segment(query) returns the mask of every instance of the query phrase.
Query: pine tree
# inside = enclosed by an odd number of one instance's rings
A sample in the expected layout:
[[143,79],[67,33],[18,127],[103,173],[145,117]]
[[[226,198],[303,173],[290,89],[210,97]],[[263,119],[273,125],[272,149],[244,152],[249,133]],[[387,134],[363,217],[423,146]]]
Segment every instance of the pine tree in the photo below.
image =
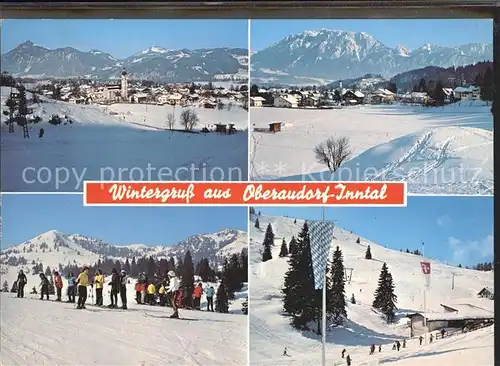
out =
[[386,263],[384,263],[382,267],[379,279],[378,286],[375,292],[375,298],[373,303],[373,307],[381,311],[386,317],[388,324],[394,320],[394,311],[396,308],[397,297],[394,293],[394,286],[392,276],[388,270]]
[[259,229],[260,227],[259,219],[257,218],[256,217],[255,224],[255,228]]
[[297,224],[297,220],[295,218],[294,220],[294,224]]
[[360,244],[360,238],[358,237],[356,241],[357,244]]
[[368,244],[367,249],[365,255],[365,259],[371,260],[372,258],[371,249],[369,245]]
[[269,223],[267,227],[265,236],[263,244],[264,248],[262,255],[262,261],[265,262],[271,259],[272,259],[272,253],[271,248],[274,244],[274,233],[273,233],[271,224]]
[[354,294],[352,294],[351,298],[351,302],[352,304],[356,304],[356,302]]
[[494,76],[493,71],[491,67],[488,67],[485,72],[483,76],[483,82],[481,87],[480,94],[481,100],[490,101],[494,100],[493,99],[493,84]]
[[438,104],[442,105],[444,102],[446,98],[446,95],[443,89],[444,87],[444,85],[442,81],[440,79],[436,84],[435,91],[434,89],[433,97]]
[[226,284],[222,281],[219,286],[217,290],[216,297],[215,311],[221,313],[229,313],[229,301],[228,297]]
[[346,309],[344,269],[342,253],[339,247],[337,246],[330,264],[330,272],[327,296],[327,310],[331,319],[335,325],[339,325],[343,323],[343,318],[347,317]]
[[297,250],[297,244],[296,240],[294,236],[293,235],[291,241],[290,239],[289,248],[289,254],[291,254],[295,251]]
[[313,301],[315,297],[314,282],[311,257],[310,252],[310,245],[308,227],[306,222],[297,238],[295,249],[291,254],[288,260],[289,268],[285,275],[283,291],[283,311],[292,317],[292,324],[295,328],[300,329],[306,328],[307,323],[315,318],[315,309]]
[[194,290],[194,266],[191,254],[189,250],[188,250],[185,255],[183,264],[183,268],[181,280],[181,286],[185,294],[188,299],[192,299],[193,294]]
[[285,240],[285,238],[283,238],[282,244],[280,250],[279,257],[284,257],[288,256],[288,251],[287,244]]

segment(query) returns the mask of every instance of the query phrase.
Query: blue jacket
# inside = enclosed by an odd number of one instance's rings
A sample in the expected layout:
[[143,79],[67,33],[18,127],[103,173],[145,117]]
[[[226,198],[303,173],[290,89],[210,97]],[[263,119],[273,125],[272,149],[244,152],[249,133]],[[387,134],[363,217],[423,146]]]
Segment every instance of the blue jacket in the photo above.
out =
[[75,286],[76,284],[76,279],[73,275],[72,277],[68,277],[68,287]]
[[211,287],[207,287],[205,291],[206,298],[207,297],[213,297],[214,293],[214,291]]

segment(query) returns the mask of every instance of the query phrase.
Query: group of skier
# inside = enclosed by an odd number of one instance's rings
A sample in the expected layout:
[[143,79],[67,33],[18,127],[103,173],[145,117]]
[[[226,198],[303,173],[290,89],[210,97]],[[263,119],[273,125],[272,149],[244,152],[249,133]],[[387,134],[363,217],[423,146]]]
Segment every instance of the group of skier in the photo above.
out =
[[[68,298],[67,303],[74,303],[78,295],[77,305],[77,309],[86,309],[86,303],[88,296],[88,287],[95,288],[96,300],[95,306],[104,306],[103,301],[103,290],[105,279],[102,272],[99,268],[92,279],[89,274],[89,267],[84,266],[76,278],[71,270],[69,272],[67,278],[67,294]],[[118,294],[120,294],[121,304],[121,309],[127,309],[127,285],[129,282],[125,269],[119,272],[113,267],[111,275],[111,281],[107,284],[111,287],[110,294],[111,303],[106,307],[111,308],[118,308]],[[180,293],[180,283],[174,271],[169,271],[167,275],[169,279],[168,284],[168,288],[163,287],[162,293],[166,296],[168,295],[174,312],[170,317],[179,318],[178,312],[179,304],[177,300]],[[40,300],[49,299],[50,281],[46,274],[40,273]],[[56,301],[62,301],[63,280],[61,274],[57,271],[53,271],[53,282],[56,294]],[[27,283],[27,278],[23,271],[20,269],[17,280],[17,298],[24,298],[24,288]],[[207,290],[213,293],[213,286]],[[32,293],[37,294],[35,286]],[[200,289],[197,293],[202,291],[200,283],[199,285]],[[213,300],[212,302],[212,312],[213,310]]]
[[[140,304],[157,305],[164,306],[168,305],[172,306],[173,301],[177,307],[185,307],[189,309],[201,310],[201,296],[205,293],[207,301],[207,311],[214,312],[213,300],[214,292],[214,287],[210,286],[204,289],[202,283],[198,283],[193,290],[192,298],[190,299],[185,296],[187,293],[180,288],[177,284],[178,289],[174,290],[170,281],[159,281],[158,279],[148,280],[143,272],[135,285],[136,297],[136,302]],[[176,296],[173,298],[167,294],[171,293],[176,290]]]

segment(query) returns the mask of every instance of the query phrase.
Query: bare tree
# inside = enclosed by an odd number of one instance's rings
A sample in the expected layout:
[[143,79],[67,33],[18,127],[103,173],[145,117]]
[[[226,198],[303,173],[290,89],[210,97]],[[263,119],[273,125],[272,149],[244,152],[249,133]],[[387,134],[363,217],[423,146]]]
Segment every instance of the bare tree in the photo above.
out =
[[194,110],[190,109],[186,109],[181,112],[180,119],[180,121],[181,125],[186,129],[184,130],[191,131],[196,126],[199,121],[199,120],[198,116]]
[[167,127],[170,131],[171,130],[174,128],[175,124],[176,121],[175,116],[173,112],[167,114],[167,120],[166,118]]
[[325,141],[317,145],[314,150],[316,161],[327,166],[331,173],[333,173],[350,157],[351,153],[349,146],[349,139],[346,137],[341,137],[337,139],[334,137],[330,137]]
[[255,162],[256,154],[258,147],[262,139],[262,136],[258,136],[258,138],[256,134],[251,134],[252,142],[250,146],[250,161],[251,179],[255,180],[259,179],[260,174],[259,170],[256,166]]

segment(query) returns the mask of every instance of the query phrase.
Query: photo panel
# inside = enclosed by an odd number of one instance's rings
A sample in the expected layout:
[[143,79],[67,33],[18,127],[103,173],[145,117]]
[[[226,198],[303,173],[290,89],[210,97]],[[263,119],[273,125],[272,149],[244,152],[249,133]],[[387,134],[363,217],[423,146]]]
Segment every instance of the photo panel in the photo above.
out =
[[203,181],[235,181],[248,179],[248,20],[204,20],[30,19],[7,19],[2,22],[1,79],[1,136],[2,192],[63,192],[82,191],[84,180]]
[[250,282],[250,365],[322,365],[323,325],[323,293],[326,293],[325,332],[325,365],[371,365],[378,364],[414,366],[423,364],[442,365],[494,365],[493,238],[493,197],[439,197],[413,196],[408,198],[408,206],[399,208],[339,207],[256,207],[251,209],[249,234]]
[[127,364],[142,365],[248,365],[248,209],[244,207],[88,207],[82,206],[81,195],[14,194],[3,195],[2,210],[3,231],[0,258],[2,281],[1,294],[2,342],[1,365],[34,364],[95,365]]
[[345,19],[341,20],[251,20],[250,141],[250,177],[254,180],[332,181],[407,181],[409,194],[430,195],[493,195],[493,21],[489,19]]

